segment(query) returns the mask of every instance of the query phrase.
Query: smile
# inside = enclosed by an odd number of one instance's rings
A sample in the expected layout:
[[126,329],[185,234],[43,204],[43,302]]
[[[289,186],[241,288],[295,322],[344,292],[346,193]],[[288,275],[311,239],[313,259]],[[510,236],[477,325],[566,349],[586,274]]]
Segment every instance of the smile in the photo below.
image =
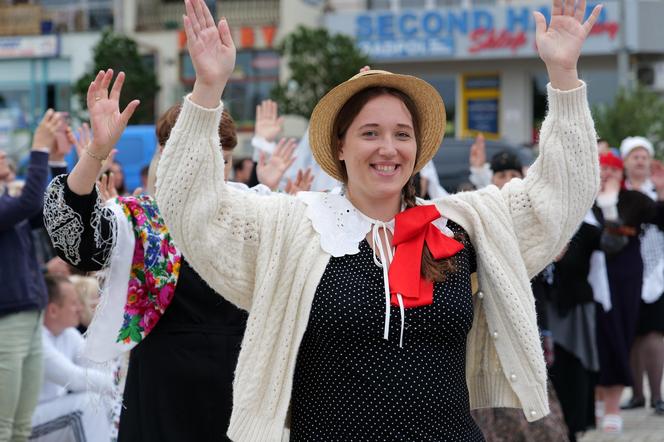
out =
[[396,174],[398,170],[401,166],[397,164],[371,164],[370,166],[379,174],[385,176],[390,176]]

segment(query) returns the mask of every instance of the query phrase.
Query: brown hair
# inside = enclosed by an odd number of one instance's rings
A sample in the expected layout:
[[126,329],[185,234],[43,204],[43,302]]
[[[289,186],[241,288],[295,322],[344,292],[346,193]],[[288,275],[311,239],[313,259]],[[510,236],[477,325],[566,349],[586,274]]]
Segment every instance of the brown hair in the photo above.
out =
[[[397,89],[386,87],[369,87],[355,94],[345,103],[337,114],[333,126],[333,155],[337,164],[337,168],[345,184],[348,180],[347,172],[343,161],[338,159],[343,140],[350,125],[368,102],[377,97],[385,95],[389,95],[397,98],[403,102],[411,116],[414,128],[416,143],[419,147],[420,135],[419,115],[415,103],[408,95]],[[456,261],[455,257],[437,260],[432,255],[425,243],[422,254],[421,274],[426,278],[435,282],[444,282],[449,274],[456,272]],[[408,209],[417,205],[415,187],[411,178],[402,190],[402,201]],[[463,240],[463,237],[456,236],[456,240]],[[420,153],[418,148],[415,163]]]
[[[181,109],[181,104],[176,104],[170,108],[160,116],[157,122],[155,130],[157,139],[160,146],[164,147],[176,122]],[[222,116],[219,126],[219,136],[222,149],[226,151],[233,150],[237,144],[237,138],[235,122],[226,109],[223,109]]]

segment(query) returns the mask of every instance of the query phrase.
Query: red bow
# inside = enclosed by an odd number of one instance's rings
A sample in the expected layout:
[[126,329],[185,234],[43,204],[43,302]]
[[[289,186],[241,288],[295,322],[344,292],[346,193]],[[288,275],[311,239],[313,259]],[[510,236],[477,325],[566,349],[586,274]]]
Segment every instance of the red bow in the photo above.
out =
[[430,223],[442,216],[434,205],[424,205],[411,208],[402,212],[395,217],[395,228],[392,245],[396,247],[395,255],[389,269],[389,280],[392,304],[398,306],[397,293],[402,295],[405,308],[429,305],[433,304],[433,283],[421,275],[421,266],[423,246],[425,241],[435,260],[453,256],[464,248],[463,244],[445,235],[435,226]]

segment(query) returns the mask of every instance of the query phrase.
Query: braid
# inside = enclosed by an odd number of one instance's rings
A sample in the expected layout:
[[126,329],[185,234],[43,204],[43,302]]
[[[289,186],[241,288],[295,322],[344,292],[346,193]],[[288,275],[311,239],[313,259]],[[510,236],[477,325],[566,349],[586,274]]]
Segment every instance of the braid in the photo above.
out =
[[406,208],[411,208],[416,206],[416,191],[414,183],[414,177],[412,177],[407,183],[402,190],[402,196],[403,202]]
[[[456,272],[456,260],[454,256],[453,257],[437,260],[433,256],[425,243],[422,254],[421,270],[421,275],[434,282],[444,282],[449,275]],[[402,189],[402,200],[406,208],[411,208],[417,206],[416,197],[416,190],[412,177]],[[463,238],[459,235],[455,235],[456,241],[463,241]]]

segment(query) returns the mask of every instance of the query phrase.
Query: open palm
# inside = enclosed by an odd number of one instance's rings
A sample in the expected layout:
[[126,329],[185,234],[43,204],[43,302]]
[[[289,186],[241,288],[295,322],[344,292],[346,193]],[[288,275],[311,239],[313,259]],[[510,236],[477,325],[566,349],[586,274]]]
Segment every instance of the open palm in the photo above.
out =
[[591,14],[585,22],[586,0],[579,0],[575,8],[575,0],[553,0],[551,19],[548,28],[544,15],[539,12],[535,12],[536,32],[536,40],[539,54],[542,60],[549,66],[570,70],[575,69],[577,61],[580,55],[582,46],[598,17],[602,7],[598,5],[594,8]]
[[185,0],[187,14],[184,18],[184,26],[187,39],[187,46],[196,74],[197,80],[207,85],[225,84],[232,72],[235,64],[236,51],[227,22],[224,18],[216,26],[210,11],[202,0]]
[[130,118],[139,104],[139,100],[132,100],[121,113],[119,103],[120,95],[125,76],[123,72],[119,73],[109,94],[108,90],[113,76],[113,70],[109,69],[105,71],[100,71],[94,81],[90,84],[87,95],[87,103],[93,135],[92,146],[90,147],[95,155],[106,158],[114,147],[127,125]]

